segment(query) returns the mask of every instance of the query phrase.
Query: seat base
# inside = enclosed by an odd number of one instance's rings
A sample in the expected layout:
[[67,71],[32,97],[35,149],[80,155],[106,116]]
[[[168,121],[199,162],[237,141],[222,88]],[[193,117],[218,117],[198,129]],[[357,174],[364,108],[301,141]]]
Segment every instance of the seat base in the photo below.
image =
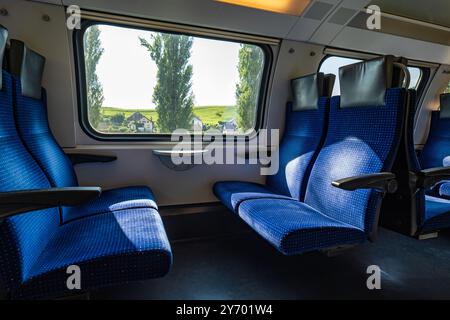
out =
[[101,196],[94,200],[79,206],[70,208],[63,208],[63,217],[62,222],[65,223],[78,219],[104,213],[121,210],[143,208],[149,208],[158,209],[153,193],[148,187],[142,186],[134,186],[132,187],[127,187],[107,190],[102,192]]
[[324,215],[311,207],[299,201],[282,199],[256,199],[242,202],[239,211],[239,216],[259,234],[270,243],[278,250],[285,255],[293,255],[307,252],[359,244],[365,241],[368,238],[364,231],[353,226],[336,220]]
[[[155,209],[147,208],[125,210],[88,217],[70,222],[60,226],[28,273],[23,275],[23,279],[21,286],[11,294],[14,298],[22,298],[61,297],[67,295],[80,294],[99,287],[124,283],[134,281],[160,277],[168,273],[172,262],[171,248],[165,232],[161,218]],[[69,290],[66,283],[70,274],[67,273],[67,268],[73,265],[79,266],[81,275],[81,290]]]
[[252,199],[266,198],[281,199],[292,199],[291,197],[284,195],[278,194],[266,186],[261,184],[253,183],[249,182],[231,181],[216,182],[213,188],[214,193],[221,202],[230,210],[237,214],[239,205],[244,201]]

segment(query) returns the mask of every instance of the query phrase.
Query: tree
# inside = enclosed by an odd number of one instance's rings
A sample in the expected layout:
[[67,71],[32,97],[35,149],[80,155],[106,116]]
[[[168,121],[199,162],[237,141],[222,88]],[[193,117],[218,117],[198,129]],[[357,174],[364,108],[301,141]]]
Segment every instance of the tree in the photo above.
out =
[[111,116],[111,123],[118,126],[123,124],[123,123],[125,120],[125,114],[123,113],[117,113]]
[[242,44],[239,53],[239,61],[238,65],[239,77],[239,82],[236,87],[237,108],[239,129],[244,132],[254,127],[254,123],[257,103],[263,69],[262,69],[264,58],[263,52],[259,47],[252,45]]
[[96,26],[92,26],[86,30],[84,38],[84,44],[85,64],[87,87],[87,92],[88,114],[89,121],[94,128],[98,126],[100,119],[100,110],[103,104],[104,100],[102,84],[100,82],[96,73],[97,66],[104,50],[101,46],[100,35],[100,29]]
[[194,115],[193,114],[194,96],[192,92],[192,83],[193,67],[189,63],[193,42],[193,38],[188,36],[159,33],[152,37],[151,43],[143,38],[139,38],[141,45],[148,50],[152,59],[157,64],[157,83],[154,89],[153,98],[158,116],[157,125],[161,133],[170,133],[177,129],[190,129]]

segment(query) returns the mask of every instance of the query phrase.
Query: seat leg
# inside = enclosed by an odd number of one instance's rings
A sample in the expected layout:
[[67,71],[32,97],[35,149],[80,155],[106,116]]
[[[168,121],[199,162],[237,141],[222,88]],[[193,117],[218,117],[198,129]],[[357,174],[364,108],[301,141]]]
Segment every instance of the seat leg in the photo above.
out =
[[418,240],[426,240],[438,238],[438,232],[433,232],[435,233],[431,233],[421,234],[417,236]]
[[356,245],[342,245],[344,246],[340,246],[326,249],[321,250],[321,252],[325,254],[329,257],[334,257],[339,255],[343,253],[356,247]]

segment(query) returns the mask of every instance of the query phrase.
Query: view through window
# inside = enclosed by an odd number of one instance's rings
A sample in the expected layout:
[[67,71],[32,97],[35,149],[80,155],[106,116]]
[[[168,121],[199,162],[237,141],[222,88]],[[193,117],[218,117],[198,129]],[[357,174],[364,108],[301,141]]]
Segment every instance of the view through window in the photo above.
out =
[[[341,67],[351,64],[357,63],[362,60],[357,59],[347,58],[335,56],[331,56],[324,60],[321,66],[320,71],[326,74],[336,74],[336,80],[333,91],[333,96],[340,95],[340,84],[339,79],[338,72]],[[411,77],[409,89],[418,89],[420,82],[422,78],[422,69],[415,67],[408,67],[409,72]]]
[[88,119],[92,128],[103,134],[169,134],[178,129],[185,129],[191,132],[199,133],[211,130],[225,134],[246,134],[255,128],[259,97],[265,63],[265,56],[262,48],[255,45],[190,36],[98,24],[88,27],[84,34],[84,52]]
[[443,93],[448,94],[446,93],[450,93],[450,82],[449,82],[446,88],[445,88]]

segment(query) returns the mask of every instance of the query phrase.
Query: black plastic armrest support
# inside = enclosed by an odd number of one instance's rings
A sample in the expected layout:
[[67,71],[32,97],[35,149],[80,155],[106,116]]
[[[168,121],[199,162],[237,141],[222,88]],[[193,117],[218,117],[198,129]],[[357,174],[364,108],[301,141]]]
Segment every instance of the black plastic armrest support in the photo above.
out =
[[386,172],[383,172],[375,174],[370,174],[346,178],[331,182],[333,186],[341,189],[346,190],[352,191],[360,189],[374,189],[381,192],[386,193],[395,193],[398,188],[398,183],[396,179],[396,175],[392,173]]
[[0,193],[0,219],[26,212],[62,206],[76,206],[99,197],[101,194],[101,187],[72,187],[70,188],[61,188],[43,189],[16,191]]
[[450,179],[450,167],[439,167],[435,168],[425,169],[417,173],[416,180],[416,187],[420,189],[427,189],[432,187],[438,183],[444,180]]
[[86,163],[97,163],[95,162],[102,163],[112,162],[118,159],[116,158],[118,157],[111,155],[103,155],[87,154],[77,153],[73,153],[71,154],[67,154],[73,166],[74,165]]

